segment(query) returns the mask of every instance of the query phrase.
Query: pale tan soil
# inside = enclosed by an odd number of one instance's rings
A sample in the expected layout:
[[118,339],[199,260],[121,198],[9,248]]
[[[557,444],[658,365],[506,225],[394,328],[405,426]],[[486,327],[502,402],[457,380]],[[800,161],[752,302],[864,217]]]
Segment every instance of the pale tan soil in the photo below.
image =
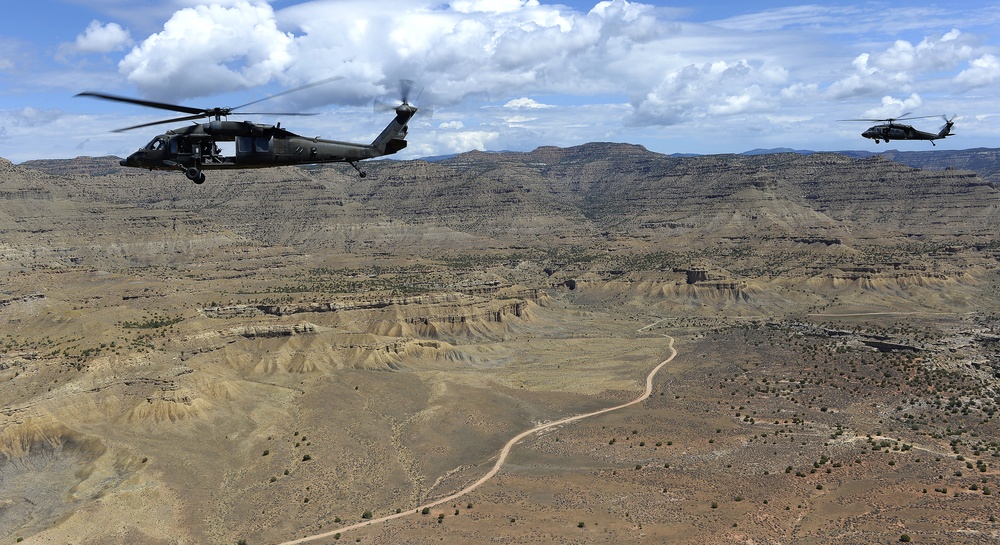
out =
[[[21,385],[6,406],[8,436],[37,429],[32,454],[4,451],[21,471],[5,471],[5,484],[25,490],[63,482],[30,512],[50,527],[25,542],[119,542],[167,534],[164,544],[215,541],[281,542],[347,525],[369,509],[375,518],[413,509],[465,487],[488,472],[505,441],[536,424],[624,403],[642,392],[643,377],[669,350],[665,332],[677,336],[680,355],[657,375],[652,398],[638,405],[529,436],[518,444],[496,478],[451,503],[373,528],[352,529],[341,537],[377,543],[448,541],[480,542],[484,536],[502,536],[512,542],[754,541],[788,543],[833,539],[861,544],[907,532],[934,540],[975,542],[997,533],[991,499],[981,488],[997,486],[990,449],[978,458],[960,446],[965,458],[990,464],[986,472],[965,468],[944,437],[928,437],[960,424],[987,444],[996,437],[995,422],[977,413],[930,421],[917,433],[892,420],[895,405],[922,393],[881,386],[883,363],[813,367],[813,352],[798,345],[814,344],[835,358],[839,339],[814,339],[736,322],[676,317],[646,322],[563,307],[570,294],[556,294],[541,305],[531,303],[526,317],[510,319],[489,335],[431,343],[409,357],[396,354],[398,339],[357,333],[382,317],[361,310],[362,319],[313,313],[281,319],[207,319],[194,313],[153,344],[164,348],[92,358],[80,371],[57,361],[22,360],[2,373],[7,385]],[[963,316],[816,316],[808,321],[846,329],[905,323],[935,336],[924,341],[947,347],[943,325],[968,322]],[[285,337],[248,338],[229,332],[239,323],[313,323],[314,331]],[[806,379],[839,377],[846,372],[844,385],[812,385],[803,393],[766,395],[752,389]],[[50,297],[21,305],[22,319],[44,319],[54,302]],[[401,365],[397,371],[371,369],[373,352]],[[890,439],[889,452],[870,452],[868,434]],[[78,338],[70,323],[48,330],[54,338]],[[70,458],[68,440],[95,445]],[[341,354],[348,346],[363,347],[352,359]],[[808,473],[823,455],[831,458],[814,474]],[[53,482],[55,463],[69,471]],[[11,497],[8,518],[20,502]]]
[[[329,171],[221,177],[197,189],[146,172],[75,178],[0,167],[0,542],[99,544],[283,543],[373,519],[414,510],[461,490],[488,474],[509,439],[547,422],[623,404],[642,394],[648,372],[670,355],[670,335],[679,354],[656,375],[649,400],[531,434],[516,444],[495,477],[468,493],[429,510],[315,541],[377,543],[890,543],[907,534],[917,543],[993,543],[998,537],[997,428],[1000,278],[995,236],[998,192],[964,172],[920,173],[880,161],[855,162],[835,157],[642,162],[646,171],[623,176],[623,163],[579,159],[559,167],[556,150],[542,150],[530,169],[473,162],[457,175],[446,165],[386,165],[364,182]],[[572,183],[560,185],[559,168],[570,170]],[[502,211],[464,206],[500,202]],[[135,186],[149,190],[135,203]]]

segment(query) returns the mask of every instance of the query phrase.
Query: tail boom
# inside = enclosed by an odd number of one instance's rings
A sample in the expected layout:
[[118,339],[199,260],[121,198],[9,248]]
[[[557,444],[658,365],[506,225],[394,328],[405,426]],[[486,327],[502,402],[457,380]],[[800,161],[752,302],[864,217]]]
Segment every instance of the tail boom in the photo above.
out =
[[371,143],[371,147],[381,155],[387,155],[394,154],[406,147],[407,123],[416,113],[418,109],[406,102],[395,108],[396,116],[385,128],[375,140]]

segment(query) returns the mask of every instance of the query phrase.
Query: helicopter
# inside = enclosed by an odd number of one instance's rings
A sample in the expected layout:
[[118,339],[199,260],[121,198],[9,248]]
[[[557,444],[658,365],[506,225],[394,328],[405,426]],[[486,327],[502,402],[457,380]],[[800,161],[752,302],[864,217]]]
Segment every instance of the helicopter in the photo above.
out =
[[933,141],[952,135],[951,130],[954,124],[954,115],[950,120],[945,115],[940,116],[945,120],[945,125],[936,133],[918,130],[909,125],[898,123],[896,121],[931,118],[936,116],[929,116],[909,117],[912,112],[904,114],[897,118],[875,119],[851,119],[839,121],[856,121],[877,122],[881,123],[871,127],[862,133],[863,137],[873,139],[877,145],[881,140],[887,143],[891,140],[925,140],[930,141],[932,145],[936,145]]
[[[398,105],[389,107],[396,115],[371,144],[345,142],[301,136],[281,127],[247,121],[228,121],[229,115],[267,115],[298,116],[317,115],[306,113],[252,113],[235,111],[260,102],[338,80],[343,77],[334,77],[308,84],[234,107],[199,108],[155,102],[95,92],[82,92],[77,95],[179,112],[188,115],[119,129],[113,132],[122,132],[155,125],[208,118],[208,121],[169,130],[155,137],[146,145],[120,161],[119,165],[152,170],[180,170],[195,184],[203,184],[206,178],[203,171],[217,169],[248,169],[307,164],[345,162],[352,166],[362,178],[367,176],[358,165],[359,161],[397,153],[407,146],[407,124],[419,109],[408,102],[412,81],[401,80],[401,99]],[[224,155],[217,142],[235,142],[235,155]]]

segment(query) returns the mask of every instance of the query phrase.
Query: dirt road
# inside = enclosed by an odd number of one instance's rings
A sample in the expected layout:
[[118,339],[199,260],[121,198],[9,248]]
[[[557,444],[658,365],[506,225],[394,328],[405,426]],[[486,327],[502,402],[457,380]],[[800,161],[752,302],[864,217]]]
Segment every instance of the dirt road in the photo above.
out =
[[432,508],[455,500],[474,490],[495,476],[504,464],[512,449],[519,441],[532,434],[547,430],[551,428],[625,408],[645,401],[652,393],[654,377],[662,367],[674,359],[677,354],[672,337],[667,336],[671,353],[669,357],[661,362],[649,372],[646,378],[646,383],[644,392],[634,400],[624,404],[589,413],[574,416],[543,424],[523,432],[509,440],[502,449],[493,468],[478,480],[466,487],[448,496],[420,506],[415,509],[401,512],[375,519],[368,520],[322,533],[285,542],[280,545],[293,545],[331,537],[338,534],[365,527],[416,514],[425,508]]

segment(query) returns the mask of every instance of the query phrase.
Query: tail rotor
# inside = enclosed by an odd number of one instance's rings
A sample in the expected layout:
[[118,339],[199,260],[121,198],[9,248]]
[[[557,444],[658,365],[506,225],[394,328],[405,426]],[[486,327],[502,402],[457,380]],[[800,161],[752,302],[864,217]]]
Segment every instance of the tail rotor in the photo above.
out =
[[957,116],[957,114],[948,119],[945,115],[941,116],[945,123],[941,128],[938,135],[942,138],[953,134],[951,130],[954,124],[954,121]]
[[[393,111],[398,114],[404,114],[408,113],[411,118],[420,109],[410,102],[410,98],[414,87],[414,81],[409,79],[401,79],[399,82],[399,98],[394,100],[382,97],[376,98],[373,105],[373,109],[376,113],[383,112]],[[414,102],[418,101],[423,92],[423,88],[418,92]]]

